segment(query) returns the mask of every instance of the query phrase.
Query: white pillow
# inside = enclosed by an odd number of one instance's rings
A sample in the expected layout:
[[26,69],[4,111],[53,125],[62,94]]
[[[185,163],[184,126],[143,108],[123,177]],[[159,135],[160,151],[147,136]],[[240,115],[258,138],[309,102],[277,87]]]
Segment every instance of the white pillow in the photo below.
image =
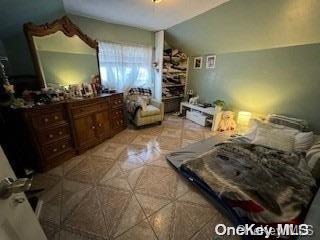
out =
[[320,142],[318,142],[314,144],[306,154],[306,160],[309,167],[311,171],[313,176],[316,178],[320,178]]
[[142,110],[145,111],[147,107],[147,99],[141,96],[138,96],[137,98],[137,102],[142,106]]
[[255,138],[252,142],[254,144],[260,145],[287,152],[292,152],[294,147],[295,138],[294,135],[287,132],[282,129],[272,128],[263,128],[259,127],[261,128],[257,128],[257,132]]
[[294,136],[300,132],[300,131],[295,129],[284,126],[262,121],[257,119],[252,119],[250,122],[251,127],[243,136],[247,138],[251,141],[253,141],[255,138],[257,131],[259,128],[270,129],[274,129],[283,130],[284,133],[287,134]]
[[300,132],[295,136],[295,140],[294,149],[295,151],[299,151],[301,152],[309,150],[312,146],[314,141],[314,136],[313,132]]

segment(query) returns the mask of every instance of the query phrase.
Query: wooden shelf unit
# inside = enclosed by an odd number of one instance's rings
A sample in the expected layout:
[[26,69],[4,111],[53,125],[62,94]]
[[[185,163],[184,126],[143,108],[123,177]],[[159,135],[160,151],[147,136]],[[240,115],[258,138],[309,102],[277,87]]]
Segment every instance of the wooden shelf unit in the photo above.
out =
[[184,98],[186,94],[187,81],[188,71],[188,57],[182,52],[176,49],[168,49],[164,51],[163,59],[162,88],[162,99],[164,103],[165,113],[179,111],[180,103]]

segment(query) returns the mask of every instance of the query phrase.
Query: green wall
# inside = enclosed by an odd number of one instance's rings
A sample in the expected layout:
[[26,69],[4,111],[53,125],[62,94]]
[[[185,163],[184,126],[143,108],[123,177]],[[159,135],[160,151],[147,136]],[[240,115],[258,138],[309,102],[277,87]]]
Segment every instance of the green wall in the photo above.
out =
[[32,60],[23,30],[23,24],[27,22],[33,22],[39,24],[52,21],[64,15],[64,10],[62,0],[42,1],[44,0],[3,0],[1,6],[0,23],[1,21],[0,30],[0,40],[2,40],[4,46],[8,57],[10,65],[9,74],[13,75],[28,74],[34,74],[34,70]]
[[[212,102],[218,98],[225,100],[229,108],[235,110],[246,110],[259,113],[277,113],[306,118],[316,130],[320,130],[320,115],[317,104],[320,93],[320,30],[319,26],[320,12],[320,0],[233,0],[192,19],[172,27],[166,31],[166,40],[170,45],[180,48],[190,56],[189,77],[189,87],[199,94],[203,101]],[[193,69],[193,56],[205,56],[213,53],[217,54],[216,69],[205,69],[205,60],[201,70]]]
[[149,46],[154,46],[154,32],[133,27],[109,23],[85,17],[72,15],[68,15],[73,22],[85,33],[89,36],[100,41],[106,41],[118,43],[122,43],[135,44]]

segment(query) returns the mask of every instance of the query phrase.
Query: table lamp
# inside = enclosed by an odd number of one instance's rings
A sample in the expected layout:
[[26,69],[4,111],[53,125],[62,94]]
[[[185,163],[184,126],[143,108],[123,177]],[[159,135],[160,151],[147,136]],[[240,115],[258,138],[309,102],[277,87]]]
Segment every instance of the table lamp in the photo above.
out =
[[238,114],[237,122],[239,127],[238,128],[238,132],[240,129],[240,132],[244,132],[248,126],[252,115],[252,113],[244,111],[239,111]]

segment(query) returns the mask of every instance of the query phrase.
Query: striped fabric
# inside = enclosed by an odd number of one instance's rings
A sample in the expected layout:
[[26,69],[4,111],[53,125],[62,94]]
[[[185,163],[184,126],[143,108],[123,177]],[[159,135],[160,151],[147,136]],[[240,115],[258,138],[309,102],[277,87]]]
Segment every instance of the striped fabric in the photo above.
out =
[[296,129],[300,131],[307,131],[308,129],[308,123],[306,120],[294,118],[288,117],[281,115],[272,114],[267,117],[268,122],[276,124],[285,126]]
[[311,170],[312,174],[315,178],[320,178],[320,141],[317,142],[317,143],[313,145],[307,153],[306,156],[306,160],[308,165]]

